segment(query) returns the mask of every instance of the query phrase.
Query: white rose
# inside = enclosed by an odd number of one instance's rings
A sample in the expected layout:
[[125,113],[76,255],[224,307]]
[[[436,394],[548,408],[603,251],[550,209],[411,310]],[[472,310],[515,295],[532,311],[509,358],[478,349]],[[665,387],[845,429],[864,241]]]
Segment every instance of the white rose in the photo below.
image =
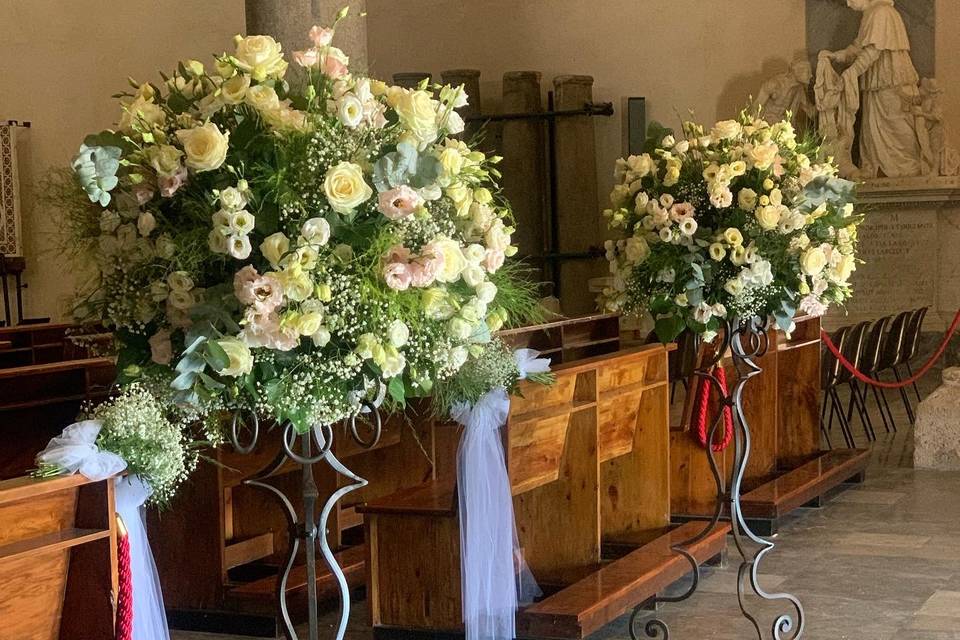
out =
[[635,264],[639,264],[646,260],[650,253],[649,246],[645,239],[638,237],[631,237],[626,240],[625,251],[625,256],[628,261]]
[[462,269],[461,276],[464,282],[469,286],[474,288],[485,280],[485,270],[478,264],[469,263]]
[[301,234],[309,243],[317,245],[326,245],[330,237],[330,225],[324,218],[315,217],[307,220],[303,225],[301,229]]
[[802,253],[800,259],[800,264],[802,272],[807,275],[812,276],[818,275],[823,270],[827,263],[827,258],[825,252],[819,247],[811,247]]
[[261,254],[274,266],[279,265],[282,258],[289,251],[290,243],[288,238],[281,232],[277,232],[264,239],[260,246]]
[[213,253],[220,254],[225,254],[228,250],[228,246],[227,235],[226,235],[218,229],[212,229],[208,235],[208,247]]
[[253,78],[259,82],[271,77],[282,77],[286,71],[287,65],[283,58],[282,47],[274,38],[264,35],[256,35],[247,37],[235,36],[236,48],[235,56],[239,68],[249,73]]
[[250,76],[246,74],[237,74],[225,81],[220,86],[220,96],[225,103],[235,105],[243,102],[247,91],[250,87]]
[[443,257],[443,266],[436,278],[437,282],[450,283],[455,282],[459,279],[467,264],[466,260],[460,247],[459,243],[452,239],[440,237],[432,242],[433,247],[441,253]]
[[320,327],[311,337],[313,342],[316,347],[322,347],[329,343],[331,336],[330,331],[324,327]]
[[780,208],[773,205],[768,205],[757,208],[754,213],[758,223],[763,230],[772,230],[777,228],[781,218]]
[[401,124],[422,144],[429,144],[436,140],[438,133],[436,103],[427,92],[418,90],[402,90],[389,93],[390,103],[399,116]]
[[475,293],[478,300],[484,304],[489,304],[494,300],[498,291],[496,285],[488,281],[486,281],[479,284],[475,287]]
[[398,319],[394,319],[388,327],[387,332],[387,339],[391,345],[398,348],[403,346],[409,341],[409,329],[405,323]]
[[755,167],[761,170],[767,170],[772,166],[777,156],[779,149],[776,143],[770,141],[761,143],[750,148],[747,155]]
[[156,227],[156,221],[154,215],[148,211],[140,214],[137,221],[137,228],[141,236],[148,237]]
[[237,338],[225,338],[215,342],[223,349],[229,360],[229,364],[218,372],[225,376],[238,377],[242,375],[249,374],[252,369],[253,361],[253,357],[248,346],[241,340]]
[[275,90],[268,85],[256,85],[248,90],[244,99],[246,103],[261,112],[272,112],[280,109],[280,103],[279,98]]
[[753,189],[745,188],[740,190],[738,197],[738,204],[740,208],[748,212],[753,211],[757,203],[757,194]]
[[345,161],[338,164],[328,170],[324,183],[324,191],[328,201],[333,210],[342,214],[350,213],[358,206],[369,199],[373,193],[372,189],[364,181],[362,170],[358,165]]
[[469,245],[463,249],[463,255],[468,262],[472,264],[480,264],[486,256],[486,250],[482,245],[474,243]]
[[228,147],[228,141],[229,133],[222,133],[215,123],[209,122],[199,127],[179,130],[175,133],[183,145],[187,158],[186,165],[198,172],[213,170],[218,168],[224,163]]
[[731,139],[736,137],[741,134],[742,128],[740,123],[734,120],[725,120],[716,123],[710,133],[711,138],[716,139]]
[[448,335],[455,340],[460,341],[465,341],[473,334],[473,325],[465,319],[457,317],[453,317],[447,324]]

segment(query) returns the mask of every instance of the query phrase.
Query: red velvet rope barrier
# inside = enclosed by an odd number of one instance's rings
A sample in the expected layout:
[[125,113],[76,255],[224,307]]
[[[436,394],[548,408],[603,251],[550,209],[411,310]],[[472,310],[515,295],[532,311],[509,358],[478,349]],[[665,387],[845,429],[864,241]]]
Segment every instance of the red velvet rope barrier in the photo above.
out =
[[[697,431],[698,438],[702,446],[706,447],[708,440],[707,424],[708,420],[707,416],[710,394],[713,386],[708,378],[700,377],[697,391],[694,420]],[[718,452],[722,451],[728,447],[733,437],[733,416],[731,407],[726,404],[723,408],[724,434],[722,442],[712,445],[713,451]],[[719,366],[714,368],[713,372],[724,395],[728,393],[725,370]]]
[[118,579],[119,585],[117,597],[117,607],[115,627],[115,640],[133,640],[133,607],[130,544],[129,537],[118,516],[118,536],[117,540],[118,550]]
[[886,382],[870,378],[858,370],[842,355],[829,336],[826,331],[821,330],[821,339],[830,351],[851,374],[864,383],[877,387],[894,389],[904,387],[915,382],[928,372],[931,367],[938,361],[945,351],[950,341],[960,324],[960,310],[958,310],[952,322],[939,347],[932,357],[912,377],[896,382]]

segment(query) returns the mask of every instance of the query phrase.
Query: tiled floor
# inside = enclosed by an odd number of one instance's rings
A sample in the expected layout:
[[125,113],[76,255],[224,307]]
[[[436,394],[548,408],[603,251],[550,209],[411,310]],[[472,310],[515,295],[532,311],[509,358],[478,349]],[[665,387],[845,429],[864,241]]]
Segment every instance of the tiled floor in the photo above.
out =
[[[885,433],[874,408],[877,435],[867,481],[835,496],[822,510],[802,510],[791,517],[775,540],[777,547],[761,562],[760,583],[765,590],[792,593],[800,598],[806,612],[804,638],[811,640],[960,640],[960,474],[912,470],[912,437],[899,396],[894,392],[888,396],[900,429],[895,435]],[[740,616],[736,594],[738,557],[732,543],[725,567],[709,570],[697,593],[684,603],[663,605],[658,614],[670,627],[670,638],[678,640],[743,640],[757,637],[749,622]],[[750,601],[767,639],[775,616],[790,609],[772,607],[754,599]],[[370,638],[364,602],[357,602],[348,638]],[[626,616],[600,631],[595,638],[629,638]],[[173,640],[226,640],[226,636],[174,632]],[[867,444],[858,422],[854,428],[859,445]],[[938,384],[932,374],[923,391]],[[333,626],[326,627],[324,637],[333,637]],[[332,626],[334,616],[328,614],[323,620]],[[834,433],[834,443],[843,441],[838,433]]]

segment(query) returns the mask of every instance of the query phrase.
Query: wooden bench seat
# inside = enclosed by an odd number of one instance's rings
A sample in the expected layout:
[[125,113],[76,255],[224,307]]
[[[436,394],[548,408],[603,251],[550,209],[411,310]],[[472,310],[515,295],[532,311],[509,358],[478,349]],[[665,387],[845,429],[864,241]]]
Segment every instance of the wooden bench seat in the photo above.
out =
[[869,461],[869,451],[861,449],[845,449],[825,452],[814,459],[792,470],[788,471],[771,481],[761,485],[743,496],[741,502],[744,514],[747,518],[776,520],[822,496],[839,485],[863,473]]
[[[689,522],[656,538],[649,543],[606,565],[586,577],[520,612],[517,618],[517,637],[542,638],[583,638],[642,603],[655,596],[668,586],[690,572],[690,562],[672,550],[671,546],[697,535],[704,527],[703,523]],[[702,564],[723,552],[729,525],[720,522],[707,537],[687,549]]]

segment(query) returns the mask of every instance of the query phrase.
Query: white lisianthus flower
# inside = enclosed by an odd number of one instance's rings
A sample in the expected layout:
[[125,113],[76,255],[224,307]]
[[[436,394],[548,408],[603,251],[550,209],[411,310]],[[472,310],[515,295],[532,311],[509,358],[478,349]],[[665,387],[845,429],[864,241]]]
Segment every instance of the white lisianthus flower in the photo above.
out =
[[364,108],[362,103],[357,96],[351,93],[347,93],[340,98],[337,103],[337,116],[341,123],[348,128],[352,129],[357,127],[362,123],[364,116]]
[[724,239],[730,246],[738,246],[743,244],[743,236],[740,230],[734,227],[728,227],[723,234]]
[[471,264],[480,264],[486,256],[486,249],[480,244],[473,243],[466,246],[463,251],[464,258]]
[[692,237],[697,230],[698,224],[695,219],[691,218],[686,218],[680,222],[679,227],[681,233],[688,237]]
[[324,183],[324,191],[331,208],[338,213],[345,214],[351,213],[354,209],[369,199],[373,194],[371,187],[364,181],[362,169],[359,165],[344,161],[330,168],[326,175]]
[[709,253],[712,260],[720,262],[726,255],[726,250],[722,243],[715,242],[709,245]]
[[212,229],[208,235],[208,246],[211,252],[218,254],[226,254],[228,251],[228,235],[224,233],[219,229]]
[[635,236],[627,239],[624,248],[624,254],[628,262],[639,264],[645,261],[650,254],[650,249],[648,244],[644,238]]
[[324,313],[319,310],[309,310],[299,314],[296,319],[295,328],[301,336],[310,337],[314,336],[323,326]]
[[245,235],[249,234],[255,228],[255,218],[248,210],[240,210],[229,214],[229,228],[234,234]]
[[752,188],[743,188],[738,194],[738,206],[745,211],[751,212],[756,208],[758,194]]
[[669,242],[673,239],[673,234],[670,228],[664,227],[659,230],[659,236],[662,242]]
[[147,99],[142,96],[138,96],[130,100],[122,102],[123,111],[118,125],[121,131],[130,131],[136,124],[149,130],[162,125],[166,119],[166,115],[162,108],[152,102],[152,98]]
[[464,131],[465,123],[462,117],[457,111],[450,111],[446,117],[445,126],[448,133],[455,135]]
[[220,205],[224,210],[231,211],[239,211],[245,208],[249,201],[243,191],[235,187],[227,187],[219,192],[218,199]]
[[315,217],[307,220],[303,225],[301,229],[301,234],[305,240],[311,244],[323,246],[328,243],[330,236],[330,224],[323,218]]
[[443,320],[449,318],[456,312],[445,290],[439,287],[433,287],[424,290],[421,296],[421,302],[423,306],[424,312],[427,317],[434,320]]
[[167,276],[167,283],[172,291],[179,291],[184,292],[189,291],[195,287],[194,282],[190,275],[185,271],[175,271]]
[[460,342],[467,340],[473,332],[473,325],[465,319],[456,317],[450,319],[447,325],[447,331],[450,337]]
[[155,245],[157,256],[163,259],[169,260],[176,254],[176,245],[170,236],[166,234],[161,234],[157,239]]
[[313,343],[316,347],[321,347],[325,346],[329,343],[331,336],[330,331],[325,327],[320,327],[315,333],[310,336]]
[[490,304],[495,298],[497,293],[497,289],[496,285],[488,281],[486,281],[479,284],[475,287],[475,293],[478,300],[484,304]]
[[486,280],[486,274],[483,268],[479,264],[469,263],[462,269],[461,276],[464,282],[469,286],[474,288]]
[[731,295],[736,297],[742,293],[744,289],[744,285],[742,281],[738,278],[734,278],[727,281],[724,285],[724,289]]
[[188,291],[174,290],[169,293],[168,300],[169,304],[175,309],[182,310],[187,310],[194,306],[195,302],[195,297]]
[[229,133],[222,133],[214,122],[209,122],[201,126],[191,129],[183,129],[176,131],[176,135],[183,145],[186,156],[186,163],[188,167],[198,172],[213,170],[218,168],[224,163],[228,147]]
[[237,377],[251,373],[253,362],[253,357],[248,346],[239,338],[231,337],[221,339],[215,342],[223,349],[229,360],[228,365],[219,371],[220,374],[232,377]]
[[252,247],[248,235],[235,235],[230,236],[227,240],[228,252],[230,255],[236,259],[241,260],[248,258],[252,250]]

